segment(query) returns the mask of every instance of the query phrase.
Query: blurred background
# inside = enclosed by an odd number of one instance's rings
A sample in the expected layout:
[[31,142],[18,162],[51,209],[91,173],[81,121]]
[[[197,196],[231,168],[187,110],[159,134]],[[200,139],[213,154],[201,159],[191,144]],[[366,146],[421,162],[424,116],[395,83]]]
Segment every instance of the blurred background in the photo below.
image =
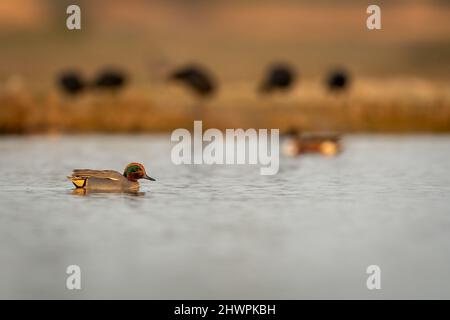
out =
[[[205,127],[227,128],[242,127],[289,129],[293,127],[310,131],[373,132],[445,132],[450,130],[450,1],[439,0],[376,1],[381,8],[382,30],[369,31],[366,27],[368,2],[355,0],[335,1],[266,0],[250,1],[150,1],[132,0],[128,1],[0,0],[0,133],[142,132],[162,132],[181,127],[192,128],[192,120],[202,118]],[[60,84],[62,75],[75,74],[88,84],[98,78],[104,70],[120,71],[124,81],[112,90],[83,89],[74,94],[65,92]],[[205,97],[168,78],[180,68],[191,65],[202,66],[214,83],[214,93]],[[287,64],[296,77],[288,89],[264,95],[257,90],[272,64]],[[343,92],[330,92],[327,87],[327,78],[333,70],[345,70],[349,82]],[[81,6],[82,30],[67,30],[66,25],[66,9],[71,3]]]
[[[367,30],[366,23],[368,2],[352,0],[139,1],[61,0],[0,0],[0,247],[0,298],[124,298],[219,299],[368,298],[373,299],[450,298],[450,209],[450,134],[428,135],[450,131],[450,1],[373,1],[381,7],[382,30]],[[279,128],[285,135],[281,141],[280,171],[274,176],[259,175],[260,165],[175,165],[170,156],[173,150],[168,132],[177,128],[193,128],[193,120],[203,120],[203,128]],[[140,162],[157,182],[143,182],[139,194],[87,193],[85,197],[74,191],[67,177],[74,168],[122,170],[129,162]],[[66,267],[74,263],[82,267],[82,291],[66,291]],[[366,267],[375,263],[382,268],[382,290],[366,290]],[[66,8],[73,3],[81,7],[81,30],[66,29]]]

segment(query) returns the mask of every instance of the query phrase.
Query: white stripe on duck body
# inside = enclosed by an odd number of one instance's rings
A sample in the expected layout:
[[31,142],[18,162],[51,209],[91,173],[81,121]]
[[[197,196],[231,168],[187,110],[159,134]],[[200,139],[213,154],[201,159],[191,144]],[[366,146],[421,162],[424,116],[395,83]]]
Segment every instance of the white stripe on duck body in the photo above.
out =
[[143,165],[139,163],[129,163],[126,167],[122,175],[119,171],[109,170],[78,169],[73,170],[72,176],[67,177],[69,178],[77,189],[83,189],[93,191],[114,191],[119,192],[138,191],[140,186],[138,180],[143,179],[154,181],[156,180],[148,176]]

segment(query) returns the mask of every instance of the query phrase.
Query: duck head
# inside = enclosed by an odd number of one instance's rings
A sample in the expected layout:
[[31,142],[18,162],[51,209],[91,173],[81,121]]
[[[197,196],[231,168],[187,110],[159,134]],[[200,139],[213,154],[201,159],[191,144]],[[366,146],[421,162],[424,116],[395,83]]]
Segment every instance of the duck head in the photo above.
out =
[[148,176],[143,165],[138,163],[131,163],[126,166],[126,167],[123,174],[129,181],[133,181],[134,182],[140,179],[145,179],[153,181],[155,181],[155,179]]

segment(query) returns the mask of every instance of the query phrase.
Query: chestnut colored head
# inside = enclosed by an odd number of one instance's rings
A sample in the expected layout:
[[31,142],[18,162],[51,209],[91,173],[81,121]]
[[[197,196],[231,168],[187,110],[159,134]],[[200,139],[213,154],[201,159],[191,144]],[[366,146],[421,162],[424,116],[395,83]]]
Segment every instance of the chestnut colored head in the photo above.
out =
[[148,176],[143,165],[138,163],[131,163],[126,166],[126,167],[123,174],[129,181],[133,181],[134,182],[140,179],[145,179],[153,181],[155,181],[155,179]]

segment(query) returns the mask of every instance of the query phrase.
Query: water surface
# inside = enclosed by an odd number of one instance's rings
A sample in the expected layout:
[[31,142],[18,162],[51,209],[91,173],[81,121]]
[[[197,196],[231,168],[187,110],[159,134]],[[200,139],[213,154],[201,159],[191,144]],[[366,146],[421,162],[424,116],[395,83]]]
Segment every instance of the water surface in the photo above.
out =
[[[170,160],[171,145],[168,136],[72,136],[68,137],[0,137],[0,298],[170,298],[174,299],[255,298],[265,299],[338,298],[450,298],[450,136],[350,136],[344,139],[345,152],[335,159],[312,156],[295,159],[281,158],[279,174],[272,176],[260,176],[258,166],[174,166]],[[66,178],[74,167],[123,170],[126,163],[142,162],[157,182],[143,181],[140,195],[120,194],[95,194],[84,196],[71,194],[72,186]],[[82,272],[82,291],[66,290],[66,267],[72,264],[80,265]],[[382,272],[382,290],[369,291],[366,287],[366,267],[372,264],[380,265]]]

